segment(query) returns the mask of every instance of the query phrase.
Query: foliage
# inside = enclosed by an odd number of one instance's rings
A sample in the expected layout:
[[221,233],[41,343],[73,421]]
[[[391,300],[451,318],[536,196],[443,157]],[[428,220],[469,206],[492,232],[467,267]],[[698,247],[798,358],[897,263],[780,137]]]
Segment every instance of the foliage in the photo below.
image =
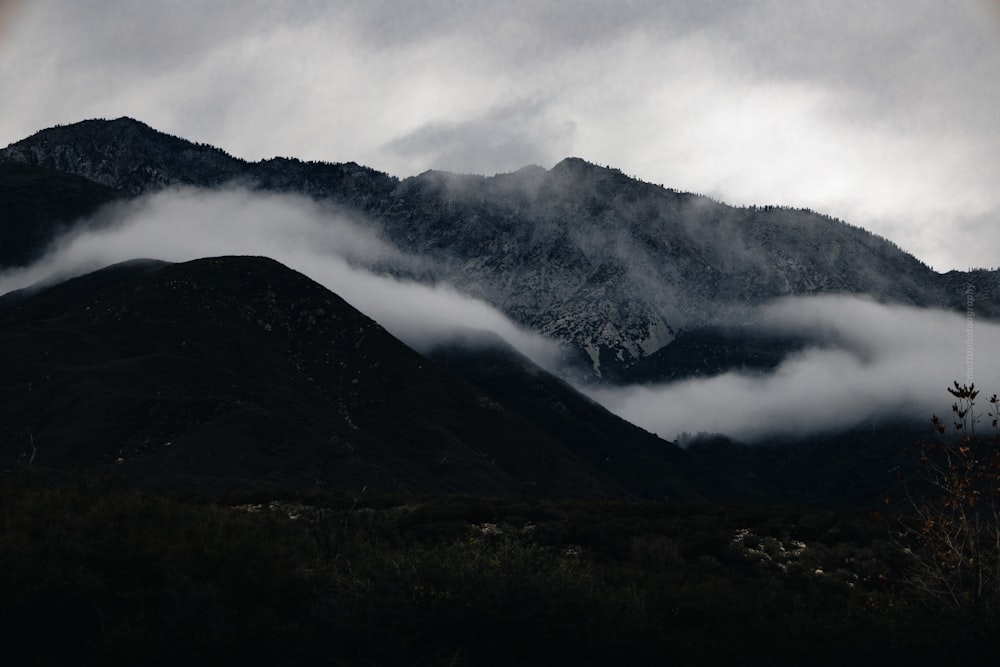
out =
[[[895,585],[902,571],[898,552],[872,517],[790,508],[761,508],[663,503],[322,492],[173,497],[129,491],[111,482],[48,483],[27,474],[0,480],[0,618],[6,658],[12,664],[173,664],[194,661],[398,665],[615,664],[738,664],[802,662],[836,664],[861,651],[876,657],[955,656],[954,626],[907,602]],[[964,628],[961,647],[981,649]]]
[[995,394],[989,399],[986,417],[990,428],[976,433],[984,415],[976,413],[975,408],[979,393],[974,384],[964,385],[955,382],[948,390],[955,400],[952,406],[953,421],[949,426],[935,415],[931,419],[938,439],[930,445],[920,445],[919,453],[929,491],[925,494],[908,496],[912,512],[901,518],[902,530],[901,537],[912,554],[912,567],[907,580],[927,601],[954,609],[970,607],[989,612],[996,611],[1000,600],[1000,440],[998,426],[1000,415],[1000,400]]

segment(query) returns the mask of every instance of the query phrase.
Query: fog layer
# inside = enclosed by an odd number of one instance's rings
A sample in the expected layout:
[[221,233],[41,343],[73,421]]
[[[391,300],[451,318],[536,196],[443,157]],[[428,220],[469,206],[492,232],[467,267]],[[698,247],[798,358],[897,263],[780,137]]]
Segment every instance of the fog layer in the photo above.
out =
[[[770,374],[732,373],[664,385],[587,389],[593,398],[621,416],[670,440],[684,433],[718,432],[756,443],[774,435],[799,436],[852,426],[867,420],[900,416],[921,420],[949,412],[950,398],[945,391],[952,381],[975,381],[988,393],[1000,391],[1000,326],[975,318],[975,285],[968,285],[970,310],[966,314],[879,304],[863,298],[840,296],[784,298],[762,308],[755,319],[762,328],[802,334],[825,342],[792,355]],[[558,345],[513,323],[498,310],[447,285],[425,285],[380,275],[367,268],[375,265],[417,267],[425,260],[406,254],[381,241],[372,222],[353,220],[304,197],[251,192],[237,188],[208,191],[181,187],[105,208],[87,228],[57,240],[43,259],[28,267],[0,273],[0,293],[41,282],[61,279],[133,258],[153,258],[176,262],[216,255],[257,255],[271,257],[323,284],[418,350],[469,329],[493,331],[541,366],[557,371]]]
[[270,257],[324,285],[413,347],[422,349],[450,336],[457,330],[480,329],[493,331],[541,366],[551,369],[558,355],[556,346],[540,336],[518,327],[493,307],[462,294],[449,285],[424,285],[377,274],[364,267],[377,264],[413,267],[421,261],[380,241],[374,228],[334,212],[303,196],[251,192],[237,187],[210,191],[179,187],[106,208],[83,230],[58,239],[43,258],[31,266],[0,273],[0,294],[38,283],[64,279],[135,257],[178,262],[219,255],[253,255]]
[[966,314],[875,303],[869,299],[847,296],[796,297],[779,300],[761,309],[761,328],[805,334],[826,342],[789,356],[773,373],[729,373],[709,378],[694,379],[663,385],[589,390],[592,397],[627,419],[668,439],[683,433],[722,433],[746,442],[760,442],[774,436],[798,437],[856,426],[865,422],[900,418],[929,423],[931,414],[950,415],[951,398],[946,391],[953,381],[977,383],[986,394],[1000,391],[1000,325],[975,318],[974,289],[971,285],[972,307]]

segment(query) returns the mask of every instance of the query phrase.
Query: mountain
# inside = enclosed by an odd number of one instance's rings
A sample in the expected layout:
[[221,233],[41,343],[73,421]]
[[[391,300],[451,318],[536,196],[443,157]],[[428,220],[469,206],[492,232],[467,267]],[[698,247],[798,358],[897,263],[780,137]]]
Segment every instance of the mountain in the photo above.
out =
[[654,437],[629,438],[627,448],[622,449],[625,422],[607,412],[602,406],[582,398],[578,392],[564,381],[541,369],[498,337],[487,332],[469,332],[438,343],[428,352],[428,356],[483,391],[501,410],[519,415],[528,424],[551,438],[571,443],[576,454],[609,473],[627,489],[659,489],[667,482],[675,497],[717,497],[722,493],[716,473],[697,465],[690,457],[674,446],[665,447],[663,442]]
[[490,178],[429,173],[400,182],[395,209],[379,213],[388,237],[415,253],[438,260],[436,279],[451,282],[497,306],[526,326],[575,346],[585,354],[595,375],[613,378],[639,360],[666,346],[683,330],[719,323],[744,323],[750,316],[748,308],[778,296],[835,292],[872,294],[883,300],[924,305],[947,305],[950,296],[936,285],[937,274],[891,244],[863,230],[811,212],[780,209],[736,209],[702,197],[636,181],[613,169],[595,166],[578,159],[566,159],[548,171],[534,169]]
[[198,144],[158,131],[139,121],[125,117],[114,120],[90,120],[43,130],[0,151],[0,158],[44,167],[80,176],[131,195],[136,195],[172,186],[183,185],[210,187],[241,180],[248,186],[280,191],[296,191],[320,198],[345,199],[355,204],[369,195],[391,191],[398,180],[383,173],[353,164],[305,163],[295,159],[279,158],[251,163],[232,156],[221,149],[204,144]]
[[696,377],[709,377],[731,371],[764,373],[775,370],[789,355],[823,342],[806,336],[763,331],[749,327],[702,326],[683,331],[668,345],[643,358],[621,373],[619,380],[627,384],[651,384],[681,380]]
[[685,445],[685,450],[703,469],[712,471],[711,482],[716,492],[713,499],[724,503],[747,505],[757,504],[820,507],[825,509],[882,511],[887,501],[898,506],[907,497],[900,481],[907,478],[911,493],[922,492],[926,471],[919,462],[917,443],[928,442],[930,437],[929,420],[924,424],[896,420],[872,424],[864,424],[841,431],[810,437],[807,441],[791,438],[750,446],[720,435],[695,435]]
[[[77,175],[132,195],[183,182],[196,182],[206,186],[217,185],[230,180],[236,175],[242,162],[217,148],[194,144],[185,140],[154,131],[145,124],[125,117],[111,122],[92,120],[66,126],[58,126],[40,132],[7,148],[3,154],[8,160],[22,162]],[[184,180],[179,180],[178,173],[185,174]]]
[[211,147],[162,134],[137,121],[126,119],[88,122],[44,130],[3,150],[2,158],[66,171],[133,195],[173,185],[208,187],[231,181],[252,189],[303,193],[372,225],[384,240],[421,259],[420,268],[370,267],[408,279],[450,284],[497,307],[519,324],[563,343],[580,364],[582,375],[613,381],[625,377],[629,368],[671,344],[684,332],[753,322],[753,306],[779,296],[830,293],[868,294],[880,301],[965,310],[965,281],[975,278],[980,297],[980,317],[999,316],[1000,271],[937,273],[890,242],[867,231],[815,212],[773,206],[736,208],[709,199],[629,178],[617,170],[569,157],[548,170],[536,166],[490,177],[431,172],[401,180],[356,164],[307,163],[282,157],[250,164]]
[[[898,455],[923,434],[910,424],[868,423],[849,431],[751,446],[699,433],[684,452],[621,422],[552,376],[542,375],[501,342],[461,336],[410,362],[389,364],[394,374],[372,386],[408,388],[393,394],[360,382],[360,403],[351,398],[354,377],[325,366],[319,340],[299,350],[309,336],[300,332],[277,347],[234,309],[241,298],[259,323],[269,323],[269,299],[227,267],[193,282],[226,286],[224,307],[199,290],[177,303],[170,288],[141,282],[193,269],[139,262],[54,286],[0,296],[6,383],[0,433],[8,461],[105,466],[138,479],[213,484],[321,483],[331,485],[366,483],[393,488],[705,498],[735,502],[804,502],[829,506],[870,504],[905,463]],[[769,206],[739,208],[627,177],[618,170],[569,157],[549,169],[535,166],[489,177],[432,171],[402,179],[351,162],[335,164],[277,158],[251,163],[124,118],[49,128],[0,152],[0,269],[31,262],[59,233],[109,216],[86,217],[104,205],[180,186],[210,189],[226,183],[254,191],[302,194],[366,226],[413,261],[361,267],[424,284],[449,284],[500,309],[517,323],[562,343],[577,366],[573,381],[631,384],[659,383],[736,371],[768,373],[797,350],[828,344],[816,335],[769,330],[755,306],[780,296],[837,293],[865,295],[878,301],[965,310],[971,293],[977,319],[1000,318],[1000,271],[980,269],[939,274],[883,238],[816,212]],[[167,312],[152,329],[129,319],[127,329],[101,329],[118,316],[147,309],[123,302],[98,323],[85,319],[87,294],[109,295],[118,283],[144,286],[134,293],[115,291],[114,300],[155,293]],[[175,347],[192,336],[209,355]],[[230,313],[214,324],[192,315],[202,312]],[[69,355],[81,348],[99,356],[91,363]],[[150,376],[170,388],[164,395],[150,392]],[[369,359],[382,359],[382,348],[365,351]]]
[[168,488],[324,487],[508,494],[705,499],[693,480],[697,467],[682,450],[619,419],[510,350],[489,344],[489,358],[504,366],[503,373],[466,369],[458,358],[470,359],[480,346],[467,341],[449,344],[444,365],[414,352],[326,288],[270,259],[251,257],[217,257],[179,264],[137,259],[0,302],[0,458],[5,466],[110,471],[139,486]]
[[24,266],[38,259],[52,240],[104,205],[121,198],[123,194],[113,188],[76,175],[21,162],[0,160],[0,263],[0,267]]

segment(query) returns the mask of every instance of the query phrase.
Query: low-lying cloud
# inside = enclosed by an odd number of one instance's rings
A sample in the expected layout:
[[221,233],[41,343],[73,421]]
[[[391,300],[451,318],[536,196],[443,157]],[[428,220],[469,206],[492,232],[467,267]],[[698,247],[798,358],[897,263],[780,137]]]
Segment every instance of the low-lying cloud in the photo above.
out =
[[761,309],[760,328],[803,334],[826,342],[791,355],[770,374],[731,372],[709,378],[691,379],[664,385],[592,389],[590,395],[624,418],[670,439],[682,433],[722,433],[746,442],[759,442],[774,436],[799,437],[849,428],[865,422],[904,418],[919,423],[934,413],[946,417],[952,404],[946,389],[953,381],[976,382],[986,395],[1000,391],[1000,325],[975,319],[974,300],[969,314],[883,304],[849,295],[783,298]]
[[[771,373],[733,373],[654,386],[588,388],[588,394],[621,416],[670,440],[682,433],[722,433],[746,442],[760,442],[771,436],[802,436],[847,428],[869,420],[904,417],[918,421],[949,412],[950,398],[944,390],[954,381],[975,381],[987,394],[1000,391],[1000,325],[976,318],[974,284],[969,314],[881,304],[858,297],[838,296],[785,298],[760,309],[755,318],[760,329],[805,336],[823,343],[791,355]],[[56,241],[44,258],[31,266],[0,273],[0,294],[41,282],[63,279],[121,261],[144,257],[176,262],[217,255],[257,255],[271,257],[323,284],[413,347],[424,350],[467,330],[493,331],[541,366],[558,371],[561,348],[554,342],[517,326],[498,310],[447,285],[429,285],[376,273],[374,266],[421,270],[427,262],[382,241],[373,222],[350,218],[303,196],[252,192],[238,187],[213,191],[180,187],[105,208],[87,226]]]
[[460,331],[482,329],[493,331],[541,366],[551,369],[559,355],[557,346],[541,336],[522,329],[488,304],[467,296],[448,285],[427,285],[378,274],[365,267],[391,265],[400,268],[419,268],[424,261],[381,241],[374,226],[350,219],[303,196],[252,192],[238,187],[215,190],[175,188],[104,209],[83,229],[57,240],[43,259],[30,266],[0,273],[0,294],[35,284],[60,280],[133,258],[150,258],[176,262],[221,255],[253,255],[270,257],[306,275],[330,289],[411,346],[422,350]]

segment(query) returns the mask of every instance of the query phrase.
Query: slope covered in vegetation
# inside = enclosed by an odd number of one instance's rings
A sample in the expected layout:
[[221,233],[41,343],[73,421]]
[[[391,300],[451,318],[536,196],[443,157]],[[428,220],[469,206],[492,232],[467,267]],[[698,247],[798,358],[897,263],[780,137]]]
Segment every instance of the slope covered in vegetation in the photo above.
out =
[[628,664],[837,664],[861,654],[878,663],[943,664],[1000,657],[995,641],[996,617],[928,607],[906,582],[907,556],[887,535],[885,523],[871,517],[777,508],[761,509],[658,503],[531,500],[457,496],[376,495],[364,492],[270,497],[164,497],[123,490],[111,482],[70,482],[55,487],[21,474],[0,484],[0,627],[4,627],[6,659],[18,664],[175,664],[180,660],[387,665]]

